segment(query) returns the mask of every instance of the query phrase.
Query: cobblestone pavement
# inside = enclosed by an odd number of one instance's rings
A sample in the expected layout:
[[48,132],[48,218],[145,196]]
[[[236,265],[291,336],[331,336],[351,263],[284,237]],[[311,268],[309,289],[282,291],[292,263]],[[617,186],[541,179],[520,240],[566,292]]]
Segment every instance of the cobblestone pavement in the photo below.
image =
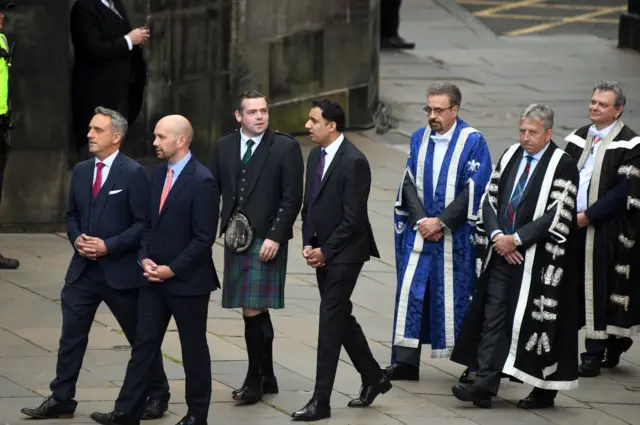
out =
[[[493,35],[452,2],[437,4],[427,0],[404,0],[401,34],[418,42],[417,50],[406,53],[382,53],[381,97],[394,108],[400,127],[381,137],[373,131],[347,135],[366,153],[372,166],[373,184],[369,205],[372,224],[382,256],[366,264],[353,296],[354,312],[364,329],[376,358],[383,366],[389,362],[395,291],[392,214],[392,204],[406,158],[407,134],[423,124],[424,87],[431,81],[448,78],[460,84],[464,95],[462,117],[487,134],[494,158],[515,139],[518,112],[531,101],[547,101],[557,110],[556,129],[563,136],[573,127],[584,124],[591,84],[598,78],[617,78],[629,85],[630,103],[624,118],[639,130],[638,105],[640,55],[615,50],[610,43],[597,38],[535,37],[504,40]],[[424,351],[420,382],[398,383],[367,410],[346,409],[346,402],[359,391],[359,377],[343,351],[332,400],[333,418],[319,424],[348,425],[512,425],[603,425],[640,424],[640,393],[625,390],[627,386],[640,385],[640,351],[633,347],[617,368],[596,378],[581,380],[579,389],[559,394],[556,409],[536,412],[518,410],[514,403],[529,392],[528,386],[505,382],[493,410],[482,410],[461,404],[449,392],[463,368],[446,360],[430,360],[428,350]],[[48,392],[48,384],[53,377],[61,321],[59,298],[64,275],[72,250],[64,234],[18,235],[1,234],[0,253],[21,259],[21,270],[0,272],[0,424],[27,424],[19,413],[21,407],[37,405]],[[209,424],[276,425],[289,423],[288,414],[307,403],[311,394],[315,372],[319,297],[313,274],[299,255],[290,255],[286,309],[272,312],[276,335],[274,354],[281,392],[254,406],[236,407],[230,397],[231,389],[241,384],[247,365],[240,312],[221,309],[219,290],[212,295],[208,332],[212,361],[214,389]],[[77,393],[78,413],[71,423],[90,423],[90,412],[111,410],[121,384],[129,354],[126,340],[107,308],[101,308],[94,323]],[[173,322],[164,340],[165,367],[173,389],[169,415],[148,425],[174,425],[186,410],[180,346]],[[222,269],[222,247],[219,240],[213,251],[218,270]],[[297,222],[292,247],[300,247],[300,226]],[[45,424],[66,424],[68,420],[38,422]],[[311,148],[308,141],[302,140],[305,153]]]

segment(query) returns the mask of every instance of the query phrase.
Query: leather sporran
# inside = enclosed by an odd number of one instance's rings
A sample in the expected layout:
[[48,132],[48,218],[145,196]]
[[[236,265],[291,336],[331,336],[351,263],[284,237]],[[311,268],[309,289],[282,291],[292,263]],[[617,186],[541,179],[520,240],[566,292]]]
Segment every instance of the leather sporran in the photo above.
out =
[[225,234],[225,244],[228,249],[235,253],[241,253],[247,250],[251,246],[254,235],[253,229],[250,224],[246,216],[241,213],[237,212],[232,215],[229,221]]

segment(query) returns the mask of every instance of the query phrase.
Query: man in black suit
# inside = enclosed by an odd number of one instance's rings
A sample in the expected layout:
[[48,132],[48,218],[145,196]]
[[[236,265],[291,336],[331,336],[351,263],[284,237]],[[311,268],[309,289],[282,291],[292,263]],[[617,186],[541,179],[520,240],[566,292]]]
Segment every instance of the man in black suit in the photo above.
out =
[[146,68],[142,53],[141,46],[149,37],[149,30],[145,28],[132,28],[121,0],[77,0],[71,10],[70,27],[75,59],[72,80],[72,107],[76,147],[79,161],[88,158],[85,140],[86,128],[92,116],[94,108],[99,105],[116,110],[126,117],[131,127],[141,109],[146,78]]
[[138,425],[144,406],[144,394],[149,382],[149,373],[157,356],[172,315],[178,328],[186,379],[186,400],[188,407],[187,415],[179,421],[177,425],[206,425],[212,389],[210,357],[206,335],[207,318],[210,293],[220,287],[212,259],[212,245],[215,240],[219,203],[218,189],[210,172],[192,156],[189,149],[193,136],[193,130],[188,120],[181,116],[173,115],[161,119],[156,126],[154,143],[158,158],[168,160],[154,170],[151,183],[150,226],[143,239],[139,255],[145,283],[140,292],[137,335],[123,385],[113,411],[108,413],[92,413],[91,418],[102,425]]
[[[225,233],[225,260],[222,304],[223,308],[242,308],[245,325],[245,338],[249,361],[247,374],[242,387],[233,391],[232,396],[237,402],[250,403],[259,401],[263,394],[278,394],[278,384],[273,370],[272,349],[274,331],[268,308],[280,309],[284,307],[284,294],[288,252],[288,242],[293,236],[293,226],[302,204],[304,162],[299,144],[292,136],[268,129],[269,119],[268,105],[264,95],[254,90],[249,90],[240,95],[235,115],[242,129],[223,137],[215,143],[212,156],[211,170],[223,197],[223,203],[220,233]],[[246,220],[253,231],[253,239],[238,247],[241,220]]]
[[315,268],[321,300],[320,309],[316,380],[314,395],[307,405],[291,415],[296,421],[313,421],[331,417],[330,398],[335,378],[340,352],[343,345],[362,379],[362,386],[359,397],[349,403],[348,407],[365,407],[370,405],[379,394],[387,392],[392,386],[372,354],[362,330],[352,313],[352,305],[350,298],[363,265],[372,256],[379,257],[367,211],[367,205],[371,182],[371,171],[366,157],[344,137],[345,115],[340,105],[330,100],[314,101],[305,127],[309,130],[312,141],[319,145],[310,152],[307,165],[306,187],[302,212],[303,222],[303,255],[311,267]]
[[[72,173],[66,217],[67,235],[74,249],[61,294],[61,302],[63,323],[57,362],[56,377],[50,384],[51,393],[38,408],[23,408],[21,413],[36,419],[72,417],[78,403],[74,399],[77,381],[88,342],[89,334],[96,312],[102,301],[106,303],[118,321],[130,344],[134,343],[137,319],[136,315],[140,270],[137,264],[137,253],[140,241],[148,223],[148,176],[141,165],[119,152],[120,144],[127,130],[127,123],[123,116],[115,111],[99,107],[89,126],[89,149],[96,157],[77,164]],[[152,383],[147,394],[150,398],[146,415],[149,419],[161,417],[166,410],[169,397],[169,388],[162,364],[162,359],[157,357],[149,369]]]

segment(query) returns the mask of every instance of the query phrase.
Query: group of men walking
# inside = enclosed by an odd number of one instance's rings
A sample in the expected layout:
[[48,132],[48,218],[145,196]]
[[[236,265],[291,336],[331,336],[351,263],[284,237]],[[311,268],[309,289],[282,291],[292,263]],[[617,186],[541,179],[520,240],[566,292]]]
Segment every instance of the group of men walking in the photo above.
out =
[[[413,133],[408,161],[395,206],[396,256],[398,279],[391,365],[385,369],[390,380],[419,380],[420,345],[431,344],[431,357],[448,358],[467,367],[452,391],[457,399],[489,408],[503,377],[532,385],[535,389],[517,405],[529,409],[552,407],[558,390],[577,388],[579,377],[597,376],[602,368],[616,367],[623,352],[629,349],[640,324],[637,283],[640,275],[631,260],[640,254],[637,240],[640,223],[640,137],[620,120],[627,99],[623,88],[617,82],[601,81],[594,86],[588,114],[592,123],[569,134],[564,151],[552,141],[554,113],[547,105],[532,104],[520,114],[519,143],[508,148],[493,167],[483,135],[458,117],[461,100],[460,89],[448,83],[429,86],[425,110],[430,125]],[[578,330],[586,328],[586,349],[578,365]]]
[[360,394],[348,407],[366,407],[392,386],[373,356],[361,328],[353,316],[350,297],[364,263],[378,254],[367,211],[371,174],[367,158],[344,137],[345,113],[339,104],[329,100],[313,101],[306,127],[317,147],[309,154],[306,183],[303,191],[304,163],[299,143],[291,136],[269,129],[269,111],[265,96],[254,90],[241,94],[234,114],[241,128],[215,142],[209,169],[196,160],[189,151],[194,131],[187,119],[178,115],[164,117],[156,124],[154,145],[158,158],[165,161],[152,172],[150,183],[143,167],[119,151],[128,128],[127,121],[117,110],[97,107],[88,129],[88,150],[96,157],[77,163],[72,175],[66,217],[67,233],[74,250],[61,296],[63,322],[55,378],[50,385],[51,393],[39,407],[22,409],[23,414],[36,419],[74,417],[76,386],[95,314],[102,301],[110,308],[132,347],[123,385],[112,412],[91,414],[92,420],[105,425],[138,425],[141,419],[161,418],[168,409],[170,392],[162,361],[161,345],[171,317],[175,320],[181,345],[186,383],[187,412],[178,425],[206,425],[212,389],[210,354],[206,334],[210,293],[220,287],[211,255],[219,220],[224,242],[223,308],[242,308],[248,357],[247,378],[230,396],[245,405],[279,391],[273,367],[272,350],[274,331],[268,309],[283,309],[287,259],[295,221],[302,207],[304,246],[299,249],[309,266],[315,269],[321,298],[316,387],[310,402],[291,416],[299,422],[330,417],[330,399],[342,345],[363,377]]

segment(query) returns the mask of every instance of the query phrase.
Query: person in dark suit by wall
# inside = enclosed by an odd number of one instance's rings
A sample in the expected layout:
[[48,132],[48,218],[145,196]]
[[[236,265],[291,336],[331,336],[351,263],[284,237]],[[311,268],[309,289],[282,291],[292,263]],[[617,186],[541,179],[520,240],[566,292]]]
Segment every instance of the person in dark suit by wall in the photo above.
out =
[[72,80],[72,108],[76,148],[79,161],[89,158],[85,141],[86,128],[92,116],[94,108],[100,105],[118,111],[127,118],[130,127],[141,111],[146,77],[146,69],[141,47],[149,38],[149,31],[146,27],[133,29],[121,0],[77,0],[71,8],[70,29],[75,58]]
[[[268,105],[264,95],[254,90],[241,93],[235,115],[242,129],[223,137],[215,143],[212,155],[211,170],[223,198],[220,232],[225,234],[225,260],[222,304],[223,308],[242,308],[245,325],[245,338],[249,361],[247,374],[243,385],[232,393],[233,399],[247,404],[259,401],[263,394],[276,394],[279,390],[273,368],[272,349],[274,331],[268,308],[283,309],[289,240],[293,237],[293,226],[302,204],[304,162],[299,144],[292,136],[268,129],[269,121]],[[243,234],[245,221],[253,232],[253,240],[238,246],[238,236]]]
[[314,394],[306,406],[291,415],[295,421],[313,421],[331,417],[330,400],[341,349],[343,345],[354,366],[361,375],[362,387],[358,398],[349,402],[348,407],[368,407],[379,394],[387,392],[392,386],[372,354],[362,330],[352,313],[352,305],[350,298],[363,265],[371,256],[379,257],[368,215],[367,205],[371,182],[371,171],[366,157],[342,135],[345,125],[345,113],[340,105],[330,100],[314,101],[305,127],[309,130],[312,141],[319,145],[310,152],[307,164],[306,186],[302,210],[303,226],[303,255],[309,265],[315,269],[321,298],[320,309],[316,380]]
[[[74,249],[61,294],[62,327],[55,379],[50,384],[51,393],[38,408],[23,408],[21,413],[36,419],[72,417],[77,405],[75,400],[76,386],[88,342],[90,329],[99,305],[104,301],[115,316],[131,345],[134,341],[136,332],[138,293],[140,269],[137,263],[137,253],[142,236],[148,224],[148,200],[149,182],[147,174],[141,165],[118,151],[127,130],[127,121],[116,111],[99,107],[89,126],[89,149],[96,157],[77,164],[72,173],[66,217],[67,235]],[[166,410],[169,397],[169,388],[160,356],[154,358],[149,370],[151,384],[145,399],[150,398],[145,414],[149,419],[161,417]]]
[[186,380],[187,415],[180,420],[178,425],[206,425],[212,388],[210,355],[206,336],[207,318],[210,293],[220,287],[212,258],[212,246],[215,240],[219,205],[219,192],[210,171],[192,156],[189,149],[193,136],[193,130],[188,120],[181,116],[173,115],[161,119],[156,126],[154,143],[158,158],[168,160],[154,170],[151,183],[150,226],[142,241],[139,257],[144,274],[139,276],[146,282],[141,289],[138,307],[138,337],[133,347],[124,382],[113,411],[108,413],[92,413],[91,418],[102,425],[138,425],[144,406],[144,393],[149,381],[149,375],[160,348],[171,317],[175,320],[180,340]]
[[416,43],[410,42],[399,36],[400,9],[402,0],[381,0],[380,7],[380,47],[384,49],[413,49]]

